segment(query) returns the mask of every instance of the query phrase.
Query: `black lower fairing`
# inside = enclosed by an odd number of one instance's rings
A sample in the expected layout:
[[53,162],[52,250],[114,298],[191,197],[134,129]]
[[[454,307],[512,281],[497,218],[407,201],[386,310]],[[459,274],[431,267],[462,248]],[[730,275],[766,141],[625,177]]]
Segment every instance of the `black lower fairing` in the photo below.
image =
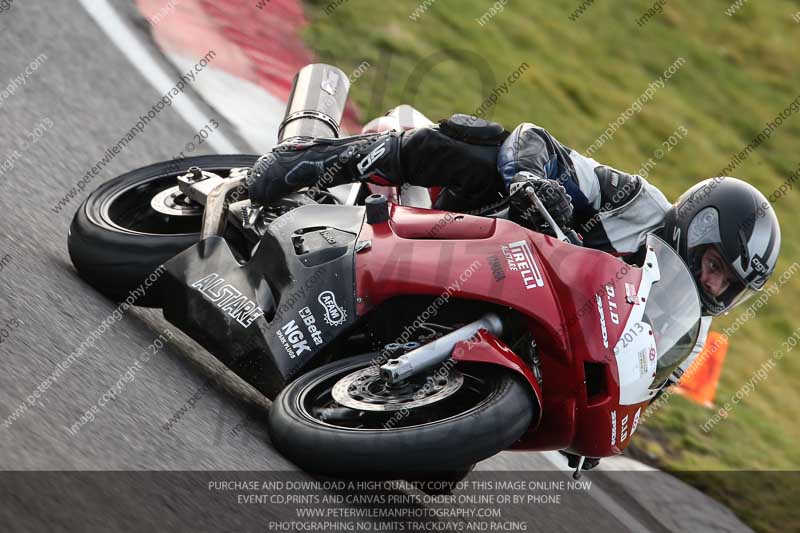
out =
[[221,237],[207,238],[166,262],[164,316],[198,342],[227,366],[270,398],[274,396],[336,338],[353,325],[356,320],[354,258],[356,242],[364,217],[364,207],[315,205],[297,208],[277,219],[271,224],[248,262],[241,264],[235,258],[226,240]]

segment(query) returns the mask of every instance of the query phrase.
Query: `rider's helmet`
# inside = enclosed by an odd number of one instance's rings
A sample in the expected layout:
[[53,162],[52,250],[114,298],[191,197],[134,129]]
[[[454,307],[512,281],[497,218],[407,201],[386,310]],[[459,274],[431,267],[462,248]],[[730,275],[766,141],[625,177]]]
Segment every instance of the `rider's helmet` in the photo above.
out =
[[[666,241],[682,256],[695,278],[703,309],[703,314],[716,316],[726,312],[763,288],[776,266],[781,240],[781,233],[776,214],[764,195],[748,183],[732,177],[719,177],[701,181],[684,193],[669,210],[665,218],[664,235]],[[719,268],[728,277],[715,296],[701,280],[703,261],[707,261],[705,270]],[[725,263],[718,266],[715,262]]]

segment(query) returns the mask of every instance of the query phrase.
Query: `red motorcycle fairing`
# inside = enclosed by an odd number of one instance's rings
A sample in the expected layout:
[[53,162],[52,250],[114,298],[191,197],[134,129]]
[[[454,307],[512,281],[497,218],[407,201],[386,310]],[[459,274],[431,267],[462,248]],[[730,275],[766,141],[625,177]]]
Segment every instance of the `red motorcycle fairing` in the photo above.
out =
[[[538,259],[532,257],[532,264],[515,273],[511,272],[504,252],[510,254],[509,243],[522,243],[529,250],[532,240],[551,238],[529,231],[511,222],[461,214],[418,209],[390,204],[390,222],[375,225],[363,224],[358,242],[370,241],[370,245],[357,252],[355,260],[357,308],[358,315],[365,314],[388,299],[400,295],[429,295],[447,300],[451,297],[480,300],[510,306],[526,314],[530,314],[556,335],[563,320],[551,290],[537,291],[542,286],[548,287]],[[535,294],[543,303],[533,308],[529,304],[528,295]],[[489,220],[489,230],[481,230],[475,239],[475,227],[485,226]],[[404,238],[398,232],[408,235],[421,235],[415,238]]]
[[[540,386],[532,371],[518,355],[502,341],[484,329],[480,329],[477,333],[475,339],[468,342],[461,342],[456,345],[453,350],[452,358],[457,361],[487,363],[496,364],[510,369],[524,376],[531,388],[538,406],[542,406],[542,395]],[[532,427],[537,427],[541,420],[542,414],[541,407],[538,412],[533,418]]]
[[604,252],[577,247],[526,229],[510,221],[390,205],[390,221],[362,227],[357,241],[370,243],[355,254],[356,314],[363,316],[387,300],[400,295],[429,295],[437,306],[447,305],[450,298],[484,301],[511,308],[525,316],[540,353],[542,382],[541,387],[520,358],[510,356],[503,345],[484,339],[473,355],[518,371],[530,385],[541,406],[540,418],[514,448],[528,450],[568,449],[585,456],[600,457],[618,454],[626,446],[638,420],[636,411],[647,404],[619,406],[620,388],[613,348],[624,333],[624,326],[634,304],[626,296],[637,292],[642,271]]
[[[392,229],[397,236],[406,239],[426,239],[430,238],[443,239],[487,239],[495,234],[496,219],[446,212],[443,217],[442,212],[416,208],[406,207],[404,212],[414,215],[410,217],[398,216],[389,219]],[[460,224],[451,224],[455,222],[463,222]],[[464,217],[470,216],[468,220]]]
[[625,325],[634,306],[644,304],[629,297],[637,292],[642,276],[642,270],[604,252],[572,246],[548,238],[535,248],[541,254],[558,301],[563,306],[566,317],[561,332],[569,341],[572,357],[566,365],[553,356],[559,352],[541,350],[544,403],[542,426],[531,430],[517,445],[517,449],[533,450],[566,449],[580,455],[602,457],[618,454],[627,446],[638,422],[637,410],[646,408],[647,400],[635,405],[620,405],[620,380],[614,348],[621,337],[626,334]]

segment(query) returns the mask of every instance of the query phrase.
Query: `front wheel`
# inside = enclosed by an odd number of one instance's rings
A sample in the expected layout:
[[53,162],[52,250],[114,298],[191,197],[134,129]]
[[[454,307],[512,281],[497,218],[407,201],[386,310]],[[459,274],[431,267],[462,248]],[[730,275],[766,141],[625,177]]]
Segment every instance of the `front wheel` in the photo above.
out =
[[188,200],[178,189],[176,178],[195,166],[226,177],[232,168],[251,167],[258,157],[253,155],[208,155],[158,163],[123,174],[104,183],[88,196],[75,214],[70,230],[68,241],[69,254],[79,275],[97,290],[115,301],[122,301],[132,294],[137,295],[136,305],[160,307],[162,296],[158,287],[159,277],[155,272],[162,264],[198,241],[203,215],[203,207]]
[[273,402],[269,419],[270,433],[273,443],[280,452],[306,471],[332,475],[365,474],[403,474],[411,472],[443,472],[461,469],[504,450],[520,438],[529,426],[537,408],[529,388],[512,371],[495,365],[458,363],[421,376],[414,376],[401,385],[390,386],[379,375],[377,366],[373,364],[375,354],[367,354],[332,363],[309,372],[288,385]]

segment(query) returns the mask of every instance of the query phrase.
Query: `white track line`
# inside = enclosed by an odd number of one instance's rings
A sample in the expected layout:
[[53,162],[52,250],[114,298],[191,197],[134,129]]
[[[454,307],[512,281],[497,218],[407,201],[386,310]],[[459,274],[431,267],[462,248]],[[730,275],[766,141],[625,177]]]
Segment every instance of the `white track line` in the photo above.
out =
[[[206,103],[220,113],[236,130],[239,135],[250,144],[255,153],[266,153],[277,144],[277,134],[286,109],[286,102],[279,99],[258,85],[243,78],[230,74],[219,68],[210,65],[194,80],[193,89]],[[197,60],[180,53],[173,52],[167,49],[161,50],[175,67],[182,71],[186,71],[192,68]]]
[[[586,492],[593,498],[615,518],[627,528],[631,531],[636,533],[650,531],[649,529],[627,511],[602,489],[598,486],[593,484],[592,488]],[[558,469],[565,472],[575,472],[566,463],[566,458],[555,451],[541,452],[541,454],[545,459]],[[590,480],[591,472],[584,474],[584,480]]]
[[[167,93],[175,86],[176,81],[162,68],[139,38],[122,19],[107,0],[79,0],[82,6],[110,39],[128,59],[133,66],[147,79],[160,95]],[[173,100],[172,106],[178,113],[195,131],[199,131],[206,126],[208,119],[184,91]],[[219,131],[207,139],[210,146],[219,153],[240,153],[233,142],[225,136],[223,132]]]

